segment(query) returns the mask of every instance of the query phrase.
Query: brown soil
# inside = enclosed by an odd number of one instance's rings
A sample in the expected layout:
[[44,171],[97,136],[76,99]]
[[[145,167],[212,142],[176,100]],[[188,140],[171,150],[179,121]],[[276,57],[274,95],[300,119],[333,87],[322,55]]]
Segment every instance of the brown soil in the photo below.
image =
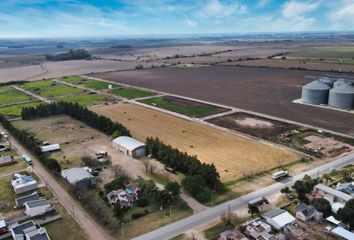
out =
[[169,92],[175,94],[237,107],[253,111],[271,115],[331,130],[354,135],[354,118],[353,114],[327,109],[319,108],[301,104],[296,104],[291,101],[300,98],[301,94],[301,87],[310,81],[304,78],[308,75],[318,75],[322,73],[320,72],[283,69],[244,67],[220,66],[213,66],[193,69],[163,68],[148,69],[136,71],[109,72],[98,74],[92,74],[96,77],[152,89]]
[[264,118],[241,112],[236,113],[232,114],[214,118],[207,120],[209,122],[217,125],[223,127],[237,131],[241,132],[264,139],[268,139],[279,134],[296,128],[296,126],[289,124]]

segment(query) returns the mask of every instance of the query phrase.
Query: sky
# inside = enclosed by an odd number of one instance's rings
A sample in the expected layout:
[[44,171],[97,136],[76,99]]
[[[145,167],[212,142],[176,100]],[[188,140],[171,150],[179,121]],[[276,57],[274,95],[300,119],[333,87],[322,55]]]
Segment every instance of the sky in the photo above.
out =
[[200,34],[237,33],[282,32],[317,31],[354,31],[354,0],[0,0],[0,38],[9,38],[92,37],[115,37],[120,36],[143,35]]

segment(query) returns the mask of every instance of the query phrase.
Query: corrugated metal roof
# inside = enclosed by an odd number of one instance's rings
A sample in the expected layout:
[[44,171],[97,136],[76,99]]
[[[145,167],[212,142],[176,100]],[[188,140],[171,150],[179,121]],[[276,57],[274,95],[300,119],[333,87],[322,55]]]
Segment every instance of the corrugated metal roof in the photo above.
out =
[[60,148],[59,144],[51,144],[53,145],[42,146],[41,149],[42,152],[46,152],[59,150]]
[[331,233],[335,233],[334,234],[348,240],[353,240],[354,238],[354,233],[351,232],[341,227],[337,227],[331,231]]
[[67,169],[62,171],[61,174],[69,183],[74,184],[80,181],[88,178],[92,178],[92,175],[82,168],[77,167],[73,167],[75,168]]
[[114,143],[119,145],[130,151],[132,151],[139,147],[141,147],[145,146],[145,144],[133,138],[126,136],[121,136],[119,137],[114,139],[113,142]]
[[51,206],[50,205],[49,201],[45,200],[37,200],[33,201],[30,201],[25,203],[25,206],[26,204],[29,208],[33,208],[41,206],[49,206],[47,205]]
[[319,81],[315,81],[311,82],[303,86],[304,88],[313,89],[327,90],[330,89],[330,86],[326,84]]
[[323,184],[318,184],[315,186],[315,190],[316,189],[323,191],[339,198],[343,200],[348,201],[352,199],[353,197],[340,191],[334,189],[327,186]]

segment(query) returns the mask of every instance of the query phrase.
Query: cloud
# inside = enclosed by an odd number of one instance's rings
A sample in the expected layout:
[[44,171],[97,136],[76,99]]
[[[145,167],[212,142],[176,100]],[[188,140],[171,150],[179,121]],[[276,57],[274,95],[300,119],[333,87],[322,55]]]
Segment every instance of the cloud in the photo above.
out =
[[287,18],[291,18],[301,16],[314,10],[319,7],[319,2],[301,2],[292,0],[290,1],[289,1],[283,5],[282,12],[283,16]]
[[256,6],[260,8],[265,6],[269,4],[272,0],[259,0],[257,4],[258,5]]
[[186,25],[190,27],[197,27],[199,25],[198,22],[188,19],[186,20],[185,21]]
[[335,8],[330,12],[329,17],[332,21],[349,21],[354,22],[354,1],[342,1],[336,6],[340,6]]
[[221,18],[228,17],[232,15],[237,12],[241,14],[244,14],[248,12],[247,6],[239,4],[240,3],[234,3],[226,4],[228,3],[223,3],[219,0],[209,0],[205,6],[202,9],[201,15],[208,18],[208,17]]

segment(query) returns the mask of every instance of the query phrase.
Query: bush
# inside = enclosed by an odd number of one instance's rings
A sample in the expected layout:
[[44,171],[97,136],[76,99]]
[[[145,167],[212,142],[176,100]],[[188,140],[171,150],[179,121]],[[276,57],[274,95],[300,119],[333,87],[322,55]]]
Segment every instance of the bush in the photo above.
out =
[[148,206],[149,202],[147,199],[143,198],[140,199],[136,202],[137,206],[142,208]]
[[144,212],[133,213],[132,215],[132,219],[136,219],[144,216],[147,214],[144,210]]

